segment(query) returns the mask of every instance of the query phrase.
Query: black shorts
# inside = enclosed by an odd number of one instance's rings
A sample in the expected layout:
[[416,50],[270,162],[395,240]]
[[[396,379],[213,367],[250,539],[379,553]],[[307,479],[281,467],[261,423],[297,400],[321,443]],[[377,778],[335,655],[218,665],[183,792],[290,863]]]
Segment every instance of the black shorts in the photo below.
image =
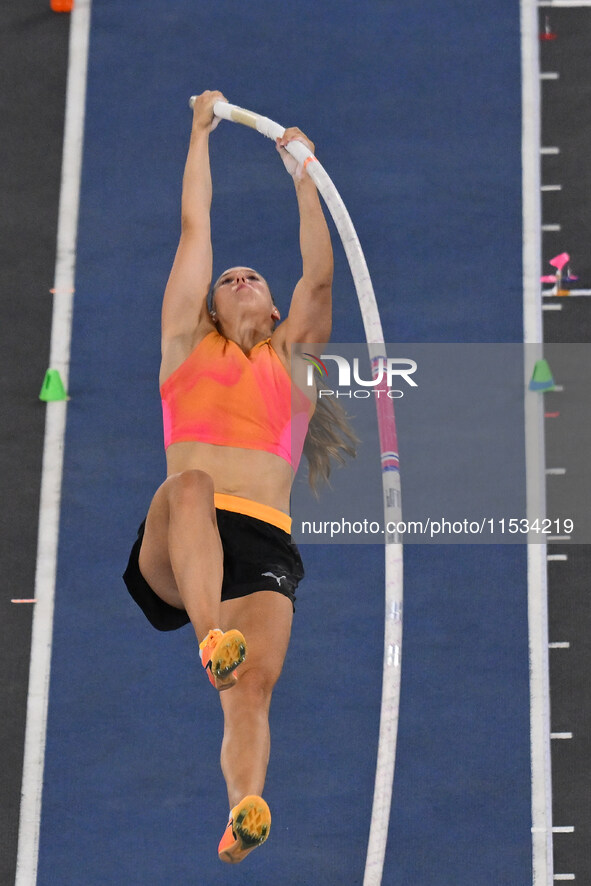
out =
[[[216,508],[217,522],[224,554],[221,601],[242,597],[258,591],[273,590],[289,598],[295,612],[295,592],[304,571],[299,551],[288,533],[270,523],[239,513]],[[154,627],[162,631],[174,630],[190,622],[185,610],[176,608],[166,603],[154,592],[141,573],[139,567],[139,555],[144,533],[145,519],[139,528],[123,578],[129,592]]]

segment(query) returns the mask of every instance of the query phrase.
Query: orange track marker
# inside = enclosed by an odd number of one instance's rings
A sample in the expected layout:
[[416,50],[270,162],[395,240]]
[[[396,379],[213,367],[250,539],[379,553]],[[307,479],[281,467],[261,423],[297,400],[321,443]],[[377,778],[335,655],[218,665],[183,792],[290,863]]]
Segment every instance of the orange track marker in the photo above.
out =
[[50,0],[50,4],[51,8],[54,12],[71,12],[74,4],[73,0]]

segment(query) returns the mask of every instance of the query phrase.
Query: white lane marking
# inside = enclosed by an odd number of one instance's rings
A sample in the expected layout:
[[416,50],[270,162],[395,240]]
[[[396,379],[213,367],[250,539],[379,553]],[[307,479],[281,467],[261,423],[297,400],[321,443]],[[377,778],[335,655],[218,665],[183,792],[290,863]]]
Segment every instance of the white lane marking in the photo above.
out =
[[591,0],[541,0],[537,3],[539,7],[557,7],[561,8],[580,7],[591,7]]
[[[534,886],[551,886],[553,869],[551,755],[550,729],[547,565],[545,544],[527,544],[528,639],[529,645],[530,680],[531,820],[533,825],[532,834],[532,875]],[[525,367],[525,386],[527,390],[535,359],[543,357],[543,319],[539,276],[542,265],[541,234],[540,162],[541,128],[538,12],[535,0],[520,0],[521,65],[522,81],[522,169],[523,313],[524,343],[530,345],[532,365]],[[532,398],[525,396],[526,483],[526,509],[528,514],[546,514],[544,422],[544,398]]]
[[557,732],[555,733],[551,733],[550,738],[553,740],[568,740],[573,738],[573,732]]
[[[565,295],[560,298],[580,297],[586,297],[591,296],[591,289],[570,289],[565,291]],[[549,289],[542,289],[542,297],[554,297],[558,295],[556,287]]]
[[559,641],[557,642],[553,642],[549,643],[549,648],[556,649],[570,649],[570,641]]
[[545,147],[541,147],[539,152],[543,155],[556,155],[560,154],[560,148],[556,146],[549,146]]
[[558,184],[554,184],[556,185],[542,185],[541,187],[541,191],[546,192],[557,191],[561,191],[562,189],[562,185]]
[[[33,618],[19,832],[15,886],[35,886],[37,874],[51,655],[65,428],[67,401],[47,403],[42,473],[35,588],[36,605]],[[50,366],[59,371],[66,388],[68,383],[81,165],[91,0],[76,0],[70,23],[69,54],[57,243],[50,359]]]

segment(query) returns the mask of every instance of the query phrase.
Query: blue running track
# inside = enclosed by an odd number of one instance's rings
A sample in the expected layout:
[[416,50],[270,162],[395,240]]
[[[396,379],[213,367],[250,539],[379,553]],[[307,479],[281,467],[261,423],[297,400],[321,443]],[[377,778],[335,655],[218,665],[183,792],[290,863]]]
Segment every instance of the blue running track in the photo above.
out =
[[[38,886],[212,886],[217,885],[350,886],[362,884],[377,748],[384,593],[383,550],[372,545],[303,547],[307,577],[300,590],[293,640],[272,710],[273,749],[266,794],[275,818],[270,841],[237,869],[221,867],[215,852],[228,810],[218,762],[221,722],[218,701],[202,676],[191,628],[167,636],[156,633],[127,596],[120,578],[135,531],[164,472],[158,384],[160,300],[178,239],[180,185],[190,126],[189,95],[210,88],[221,89],[231,101],[308,132],[350,211],[363,246],[379,302],[386,341],[521,342],[521,125],[519,5],[512,0],[491,3],[321,0],[290,5],[260,0],[209,3],[95,0],[92,21],[70,388]],[[522,546],[410,546],[405,553],[405,619],[400,734],[384,886],[527,886],[531,881],[528,655],[526,557]],[[298,275],[297,216],[292,187],[270,142],[243,128],[223,123],[212,136],[214,272],[244,262],[263,271],[284,310]],[[344,254],[337,244],[334,341],[363,342],[362,325]],[[326,680],[314,676],[320,659]]]

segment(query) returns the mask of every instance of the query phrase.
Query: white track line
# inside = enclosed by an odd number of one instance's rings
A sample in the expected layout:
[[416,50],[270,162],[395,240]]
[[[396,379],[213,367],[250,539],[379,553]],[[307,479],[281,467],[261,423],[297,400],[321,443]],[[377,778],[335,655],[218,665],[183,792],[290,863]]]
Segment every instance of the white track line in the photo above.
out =
[[[37,880],[38,855],[53,625],[53,620],[66,413],[67,402],[47,403],[42,473],[35,588],[36,603],[33,620],[17,863],[15,886],[34,886]],[[68,383],[81,165],[91,0],[76,0],[70,23],[69,55],[55,275],[50,367],[59,370],[67,390]]]
[[591,0],[542,0],[537,5],[541,7],[556,7],[560,8],[581,7],[591,7]]
[[[544,418],[542,398],[530,397],[527,389],[535,361],[543,356],[543,334],[539,270],[542,265],[541,248],[541,209],[540,152],[547,153],[548,149],[540,149],[541,141],[539,38],[538,10],[535,0],[521,0],[522,140],[523,244],[523,313],[525,352],[525,411],[527,514],[539,518],[545,515],[545,485]],[[528,544],[528,607],[530,674],[530,726],[532,805],[532,886],[553,886],[552,807],[549,692],[549,666],[547,604],[547,579],[546,544]]]

